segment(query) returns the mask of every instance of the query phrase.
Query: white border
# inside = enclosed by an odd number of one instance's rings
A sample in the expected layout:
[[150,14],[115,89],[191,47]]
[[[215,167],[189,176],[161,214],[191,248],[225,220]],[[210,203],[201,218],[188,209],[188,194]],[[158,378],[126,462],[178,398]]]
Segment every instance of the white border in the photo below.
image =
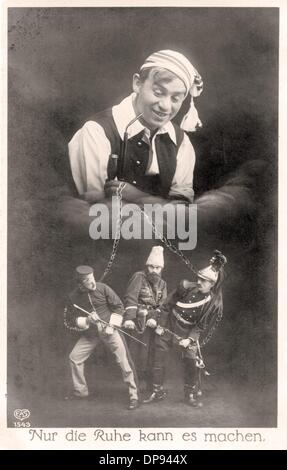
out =
[[[286,385],[287,367],[287,313],[285,309],[285,296],[287,273],[287,260],[285,244],[287,239],[286,195],[284,189],[287,179],[286,153],[287,149],[287,124],[286,120],[287,96],[287,11],[283,1],[220,1],[199,2],[193,1],[183,1],[179,2],[169,1],[137,1],[135,6],[132,2],[116,1],[76,1],[42,0],[33,1],[16,0],[1,2],[1,99],[2,117],[1,138],[1,216],[3,220],[1,226],[1,329],[1,348],[0,389],[0,449],[76,449],[103,450],[118,449],[131,450],[140,449],[169,450],[173,449],[190,450],[204,449],[271,450],[287,448],[287,389]],[[7,350],[6,325],[6,263],[7,255],[6,248],[7,236],[6,232],[7,180],[7,138],[6,134],[7,122],[7,51],[7,8],[12,7],[100,7],[125,6],[136,7],[161,6],[172,7],[280,7],[280,75],[279,122],[279,238],[279,296],[278,331],[278,428],[237,428],[242,433],[255,433],[260,432],[265,439],[263,443],[223,443],[209,446],[200,439],[196,442],[184,442],[180,436],[185,432],[197,432],[201,437],[205,432],[228,433],[233,432],[234,428],[165,429],[173,432],[175,438],[174,442],[140,442],[138,438],[139,430],[135,428],[117,428],[121,433],[128,432],[132,435],[132,440],[121,444],[117,442],[93,442],[93,428],[80,428],[79,432],[87,433],[88,441],[68,443],[64,437],[69,428],[43,428],[44,431],[57,432],[59,437],[56,443],[30,441],[29,429],[15,429],[6,427],[6,356]],[[155,428],[143,428],[144,432],[157,432]],[[104,428],[108,433],[113,428]]]

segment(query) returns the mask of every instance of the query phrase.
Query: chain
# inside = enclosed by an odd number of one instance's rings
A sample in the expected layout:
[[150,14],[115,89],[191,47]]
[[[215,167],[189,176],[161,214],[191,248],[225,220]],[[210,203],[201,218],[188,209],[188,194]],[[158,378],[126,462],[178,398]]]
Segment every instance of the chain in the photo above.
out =
[[70,325],[70,324],[67,317],[68,313],[68,308],[69,307],[65,306],[64,311],[64,325],[68,330],[80,332],[80,331],[84,331],[82,329],[76,326],[74,326]]
[[116,224],[116,231],[114,240],[112,250],[109,261],[103,274],[101,278],[100,279],[100,283],[106,277],[110,270],[113,264],[117,251],[121,236],[122,216],[122,194],[124,189],[126,185],[125,183],[120,183],[116,191],[116,195],[119,205],[119,210],[117,219]]
[[[103,274],[101,278],[100,277],[100,282],[106,277],[110,270],[113,264],[117,251],[121,236],[122,216],[122,194],[125,187],[125,183],[121,183],[117,189],[116,193],[117,199],[119,203],[119,210],[117,219],[116,224],[116,232],[115,236],[112,250],[109,261]],[[138,205],[137,208],[143,215],[150,225],[155,236],[162,241],[163,244],[172,252],[178,256],[181,260],[188,268],[188,269],[197,274],[197,271],[187,257],[169,240],[159,231],[154,223],[148,216],[143,209],[142,210]]]
[[223,310],[221,309],[217,315],[215,323],[211,329],[210,330],[206,337],[205,337],[201,343],[201,347],[204,347],[210,340],[215,330],[222,319],[223,315]]

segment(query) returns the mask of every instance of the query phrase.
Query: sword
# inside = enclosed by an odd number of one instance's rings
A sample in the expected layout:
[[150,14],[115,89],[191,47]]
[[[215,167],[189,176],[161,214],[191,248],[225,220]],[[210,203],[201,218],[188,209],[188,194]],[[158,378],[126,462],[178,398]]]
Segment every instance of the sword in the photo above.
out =
[[[166,333],[170,334],[172,336],[179,342],[183,339],[184,339],[184,338],[178,335],[169,329],[164,327],[161,327],[159,324],[159,329],[160,327],[163,331],[163,334]],[[194,346],[190,345],[186,348],[189,349],[193,349],[193,347]]]
[[[97,320],[107,326],[111,326],[116,330],[124,334],[129,337],[133,340],[140,343],[141,344],[146,347],[147,347],[147,345],[141,341],[136,338],[135,338],[131,335],[125,332],[125,331],[118,327],[113,326],[101,319]],[[85,313],[90,317],[91,317],[91,313],[82,308],[75,304],[72,305],[79,310],[80,310]]]

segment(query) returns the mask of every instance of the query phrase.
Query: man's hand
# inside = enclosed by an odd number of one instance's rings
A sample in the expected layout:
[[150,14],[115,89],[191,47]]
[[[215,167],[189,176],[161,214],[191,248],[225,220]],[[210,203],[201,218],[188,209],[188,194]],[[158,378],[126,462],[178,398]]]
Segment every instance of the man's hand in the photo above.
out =
[[103,324],[102,324],[99,316],[94,310],[87,319],[89,323],[91,323],[97,327],[99,333],[103,331]]
[[116,196],[117,190],[118,189],[121,182],[122,181],[114,180],[109,180],[108,182],[107,180],[104,186],[104,189],[106,197],[109,197]]
[[76,324],[79,329],[84,330],[85,330],[89,328],[89,319],[86,317],[78,317],[76,320]]
[[154,329],[157,327],[157,323],[155,319],[151,318],[147,320],[146,325],[148,327]]
[[[129,202],[136,202],[139,198],[147,195],[148,194],[138,189],[130,183],[124,182],[125,186],[122,193],[123,199]],[[116,196],[118,188],[122,182],[117,180],[111,180],[106,182],[104,188],[106,196],[109,197]]]
[[135,323],[131,320],[126,320],[123,325],[124,328],[130,330],[134,330],[135,328]]
[[82,199],[90,204],[91,204],[102,201],[105,197],[105,195],[103,191],[96,190],[92,190],[85,193],[80,196],[81,198]]
[[172,198],[168,200],[168,203],[175,205],[181,204],[184,205],[191,204],[191,202],[190,202],[185,199],[172,199]]
[[105,334],[108,335],[112,335],[114,332],[114,328],[110,325],[108,325],[105,329]]
[[159,335],[160,336],[162,336],[164,334],[164,330],[163,327],[159,326],[157,326],[155,330],[155,333]]
[[100,317],[98,315],[94,310],[90,315],[89,319],[90,319],[92,323],[96,324],[99,320],[100,322]]
[[185,348],[185,349],[189,347],[191,343],[191,340],[188,338],[184,339],[183,339],[179,341],[179,345],[184,348]]

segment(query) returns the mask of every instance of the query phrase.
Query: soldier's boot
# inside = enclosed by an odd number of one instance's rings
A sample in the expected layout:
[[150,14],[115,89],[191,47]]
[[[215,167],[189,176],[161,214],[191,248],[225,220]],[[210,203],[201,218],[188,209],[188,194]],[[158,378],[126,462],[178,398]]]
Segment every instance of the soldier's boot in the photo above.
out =
[[161,401],[166,398],[167,394],[168,393],[164,390],[162,385],[154,384],[153,383],[153,388],[152,392],[148,398],[144,400],[143,401],[144,404],[149,404],[149,403]]
[[197,387],[186,384],[184,387],[184,392],[185,402],[189,405],[198,408],[198,407],[202,407],[203,405],[201,401],[199,401],[198,397],[201,396],[201,390],[199,394],[196,389],[197,389]]

